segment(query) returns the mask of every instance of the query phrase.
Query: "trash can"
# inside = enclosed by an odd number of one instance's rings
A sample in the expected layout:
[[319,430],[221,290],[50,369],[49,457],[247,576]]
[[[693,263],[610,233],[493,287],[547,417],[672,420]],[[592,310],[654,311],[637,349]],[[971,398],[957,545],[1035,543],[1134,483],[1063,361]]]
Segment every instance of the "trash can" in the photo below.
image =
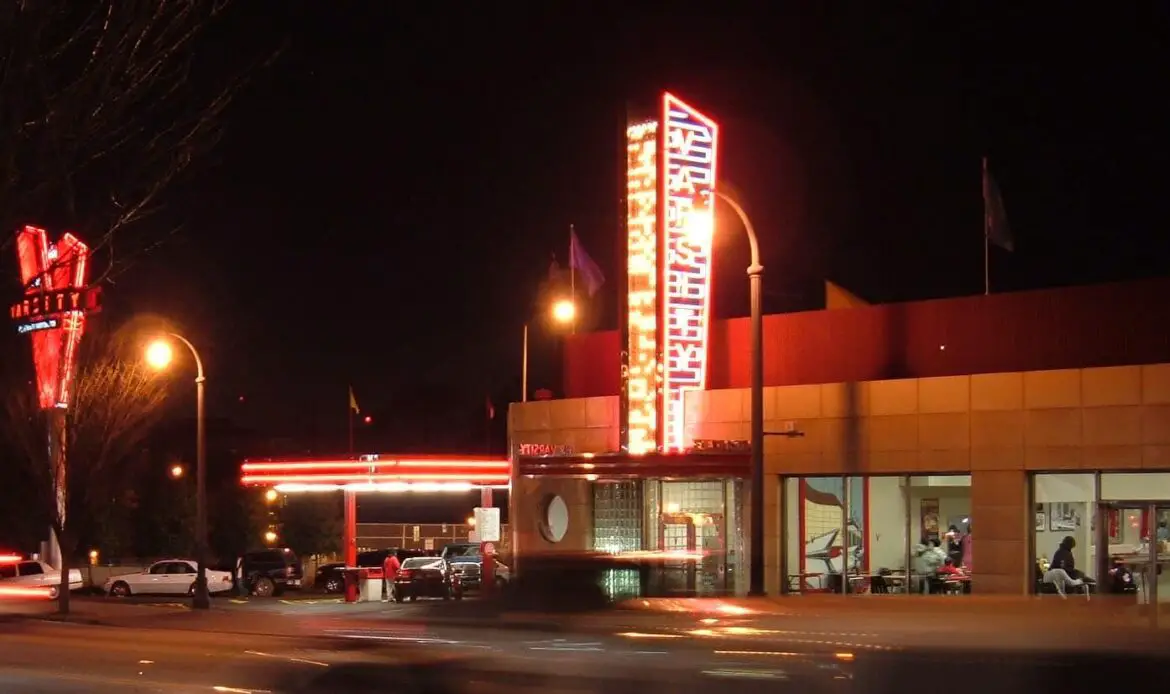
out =
[[359,599],[359,570],[346,567],[343,572],[345,603],[356,603]]
[[362,601],[368,601],[377,602],[382,599],[383,573],[381,569],[373,568],[363,569],[361,578],[362,586]]

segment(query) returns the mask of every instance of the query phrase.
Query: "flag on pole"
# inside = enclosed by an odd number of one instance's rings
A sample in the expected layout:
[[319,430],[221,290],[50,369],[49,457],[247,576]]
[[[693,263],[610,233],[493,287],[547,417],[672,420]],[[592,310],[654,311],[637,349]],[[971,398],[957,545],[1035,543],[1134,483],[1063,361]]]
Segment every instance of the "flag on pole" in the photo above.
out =
[[983,161],[983,193],[985,210],[984,227],[986,241],[1010,252],[1014,250],[1014,242],[1007,219],[1001,194],[998,186],[988,169],[986,157]]
[[352,387],[351,385],[349,388],[349,407],[352,412],[356,414],[360,414],[360,409],[355,397]]
[[486,400],[486,410],[488,420],[493,420],[495,416],[495,409],[489,395]]
[[570,269],[580,274],[585,284],[588,295],[592,297],[600,288],[604,282],[604,274],[600,268],[584,250],[574,229],[570,230]]

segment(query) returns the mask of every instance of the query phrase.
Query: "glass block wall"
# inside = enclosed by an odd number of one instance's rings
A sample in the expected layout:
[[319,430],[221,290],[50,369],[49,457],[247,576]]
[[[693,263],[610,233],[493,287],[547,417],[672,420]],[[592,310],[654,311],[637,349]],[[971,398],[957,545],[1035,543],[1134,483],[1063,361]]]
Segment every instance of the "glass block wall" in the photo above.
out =
[[640,481],[629,481],[627,482],[601,483],[593,483],[594,507],[594,550],[613,553],[638,550],[642,549],[643,507]]

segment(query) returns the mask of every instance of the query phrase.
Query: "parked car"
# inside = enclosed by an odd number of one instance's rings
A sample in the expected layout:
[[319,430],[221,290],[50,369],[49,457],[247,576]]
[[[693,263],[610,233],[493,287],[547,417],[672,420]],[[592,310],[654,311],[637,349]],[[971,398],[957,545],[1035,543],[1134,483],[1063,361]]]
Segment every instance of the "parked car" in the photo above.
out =
[[[443,548],[442,555],[451,566],[453,571],[459,576],[462,587],[466,590],[476,590],[480,588],[482,580],[482,557],[479,543],[450,543]],[[510,580],[510,569],[496,559],[493,568],[493,578],[495,585],[498,589],[504,588]]]
[[242,568],[244,584],[249,594],[264,597],[276,596],[289,589],[301,589],[303,582],[303,568],[298,557],[291,549],[283,548],[249,552],[244,555]]
[[[345,562],[334,562],[318,566],[314,578],[313,586],[328,593],[340,593],[344,591],[344,574]],[[401,562],[413,557],[424,556],[424,551],[400,549],[375,550],[362,552],[357,555],[357,566],[363,568],[382,568],[385,559],[391,552],[395,553]]]
[[[104,590],[108,595],[116,597],[126,597],[132,595],[194,595],[197,574],[197,562],[184,559],[168,559],[156,562],[139,572],[112,576],[104,583]],[[205,569],[209,594],[229,592],[233,589],[233,577],[231,572]]]
[[409,598],[412,602],[419,597],[437,597],[447,600],[452,599],[461,600],[463,596],[462,586],[459,578],[451,568],[447,561],[439,557],[414,557],[406,560],[402,565],[395,582],[395,600],[400,603]]
[[[4,587],[44,589],[47,597],[51,599],[58,597],[61,578],[60,571],[41,561],[20,559],[17,556],[16,560],[0,563],[0,586]],[[69,591],[74,591],[83,587],[82,573],[77,569],[70,569],[69,574]]]

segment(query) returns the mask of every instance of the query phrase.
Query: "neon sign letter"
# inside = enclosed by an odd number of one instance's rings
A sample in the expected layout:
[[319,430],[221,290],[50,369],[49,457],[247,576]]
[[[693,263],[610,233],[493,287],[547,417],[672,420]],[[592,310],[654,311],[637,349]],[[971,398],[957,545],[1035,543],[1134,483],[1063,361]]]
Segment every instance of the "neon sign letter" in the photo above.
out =
[[710,311],[712,252],[713,234],[688,236],[686,225],[696,198],[715,188],[718,127],[716,123],[670,94],[664,94],[662,106],[663,142],[663,179],[660,183],[665,216],[661,240],[664,265],[660,271],[665,294],[661,303],[663,331],[663,449],[670,451],[683,449],[684,427],[683,392],[705,388]]
[[652,121],[631,125],[627,130],[627,239],[628,368],[626,391],[628,407],[628,453],[636,455],[652,452],[658,448],[659,388],[658,325],[658,232],[657,227],[658,199],[658,123]]

